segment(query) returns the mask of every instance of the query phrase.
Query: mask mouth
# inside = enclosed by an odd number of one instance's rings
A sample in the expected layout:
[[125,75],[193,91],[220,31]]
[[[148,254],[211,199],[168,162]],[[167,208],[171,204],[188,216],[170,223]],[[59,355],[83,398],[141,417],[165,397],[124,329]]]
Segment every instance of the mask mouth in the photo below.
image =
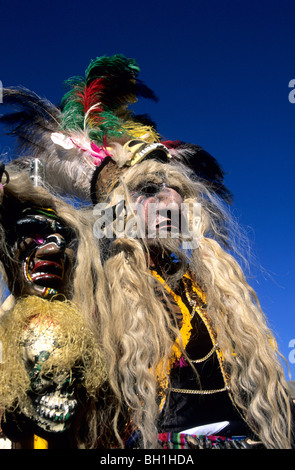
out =
[[157,224],[156,225],[156,230],[167,229],[168,231],[172,231],[170,230],[177,227],[174,225],[172,225],[171,219],[167,218],[166,220],[163,220]]
[[155,223],[154,228],[149,231],[159,234],[161,238],[165,238],[165,232],[167,235],[167,239],[168,237],[177,238],[181,238],[186,235],[187,229],[187,222],[185,216],[181,210],[160,210],[156,216],[156,225]]
[[27,279],[31,282],[42,287],[46,287],[57,288],[63,280],[64,276],[64,264],[61,258],[60,263],[53,261],[43,260],[37,262],[32,269],[27,271]]

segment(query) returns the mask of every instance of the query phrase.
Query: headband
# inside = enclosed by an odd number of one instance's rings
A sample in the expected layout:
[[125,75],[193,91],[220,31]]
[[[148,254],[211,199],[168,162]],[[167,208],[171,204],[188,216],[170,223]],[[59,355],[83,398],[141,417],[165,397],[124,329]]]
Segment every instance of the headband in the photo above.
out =
[[123,166],[119,167],[115,160],[110,157],[106,157],[100,165],[96,169],[93,175],[91,183],[91,197],[93,205],[106,200],[111,192],[118,186],[120,178],[129,168],[147,159],[154,159],[163,163],[168,163],[171,158],[172,158],[167,147],[160,143],[154,142],[156,143],[148,144],[139,140],[133,140],[124,145],[125,149],[128,149],[131,154],[130,158]]

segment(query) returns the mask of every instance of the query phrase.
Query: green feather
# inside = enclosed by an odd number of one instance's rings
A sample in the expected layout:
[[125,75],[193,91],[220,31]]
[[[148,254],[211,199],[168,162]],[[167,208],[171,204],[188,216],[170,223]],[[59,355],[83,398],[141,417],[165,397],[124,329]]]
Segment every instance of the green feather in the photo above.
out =
[[87,83],[92,80],[97,78],[104,77],[107,79],[111,79],[111,76],[118,80],[118,76],[126,75],[130,78],[136,78],[136,77],[140,71],[140,69],[136,61],[132,59],[127,58],[120,54],[112,56],[103,56],[92,60],[86,70],[85,75]]
[[85,113],[82,101],[77,99],[77,91],[83,91],[85,84],[85,80],[81,77],[72,77],[64,83],[71,88],[63,97],[61,102],[62,114],[62,127],[67,130],[84,129],[84,121]]
[[[132,103],[136,101],[136,96],[138,91],[137,87],[136,78],[140,70],[136,60],[124,57],[121,53],[110,57],[106,56],[99,57],[91,61],[85,72],[85,78],[77,76],[69,79],[64,83],[71,89],[63,96],[61,104],[62,110],[62,127],[66,130],[72,131],[79,130],[84,130],[85,124],[89,139],[94,141],[99,144],[103,143],[105,138],[122,137],[126,132],[123,126],[126,119],[130,119],[131,115],[127,108]],[[86,123],[85,122],[86,113],[83,104],[83,100],[78,96],[79,92],[83,95],[86,90],[94,80],[99,80],[103,88],[99,92],[97,96],[91,95],[100,103],[99,108],[91,111],[91,115],[87,116]]]

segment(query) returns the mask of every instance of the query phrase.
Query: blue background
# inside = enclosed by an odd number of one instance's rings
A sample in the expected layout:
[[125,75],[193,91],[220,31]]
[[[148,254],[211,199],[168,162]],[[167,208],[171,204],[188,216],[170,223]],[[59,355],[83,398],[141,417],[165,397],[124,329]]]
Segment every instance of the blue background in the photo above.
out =
[[[295,372],[294,355],[289,341],[295,338],[294,301],[294,155],[295,103],[289,102],[289,82],[295,78],[295,1],[253,0],[160,1],[139,2],[133,1],[86,2],[68,1],[0,1],[0,79],[4,86],[23,85],[57,104],[64,93],[63,80],[74,75],[83,75],[90,60],[98,56],[120,53],[137,60],[141,69],[140,77],[159,97],[159,103],[139,101],[133,109],[139,113],[147,112],[157,123],[159,132],[167,139],[179,139],[201,145],[220,161],[226,173],[226,182],[234,195],[233,213],[248,233],[256,260],[252,267],[251,284],[257,292],[264,310],[275,333],[281,351],[287,359],[294,379]],[[11,143],[8,138],[0,138],[0,152],[9,152]]]

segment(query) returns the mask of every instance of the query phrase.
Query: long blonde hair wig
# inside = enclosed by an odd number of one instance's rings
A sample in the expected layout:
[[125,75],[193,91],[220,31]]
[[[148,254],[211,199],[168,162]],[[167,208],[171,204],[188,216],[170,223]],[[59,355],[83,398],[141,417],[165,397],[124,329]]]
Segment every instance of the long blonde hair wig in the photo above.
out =
[[[189,222],[200,242],[198,248],[193,249],[188,267],[207,296],[207,311],[217,335],[217,341],[223,353],[226,370],[229,374],[230,392],[236,406],[246,421],[267,448],[289,448],[291,440],[291,423],[290,400],[283,371],[272,335],[255,293],[247,281],[237,257],[238,251],[234,239],[240,240],[236,224],[231,224],[231,219],[223,206],[204,181],[193,177],[188,170],[179,164],[165,164],[150,160],[128,169],[121,178],[120,183],[108,198],[110,206],[123,197],[127,202],[131,200],[130,192],[146,181],[166,182],[168,186],[175,188],[182,195],[184,202],[201,203],[201,223],[194,229],[194,220]],[[171,348],[178,331],[173,320],[155,294],[155,280],[150,274],[146,256],[148,248],[142,239],[120,237],[113,241],[109,257],[105,263],[105,274],[108,281],[110,293],[110,316],[103,319],[102,326],[110,381],[118,402],[118,413],[127,407],[134,427],[141,432],[143,447],[157,447],[157,428],[159,384],[156,371],[160,364],[164,368],[171,352]]]

